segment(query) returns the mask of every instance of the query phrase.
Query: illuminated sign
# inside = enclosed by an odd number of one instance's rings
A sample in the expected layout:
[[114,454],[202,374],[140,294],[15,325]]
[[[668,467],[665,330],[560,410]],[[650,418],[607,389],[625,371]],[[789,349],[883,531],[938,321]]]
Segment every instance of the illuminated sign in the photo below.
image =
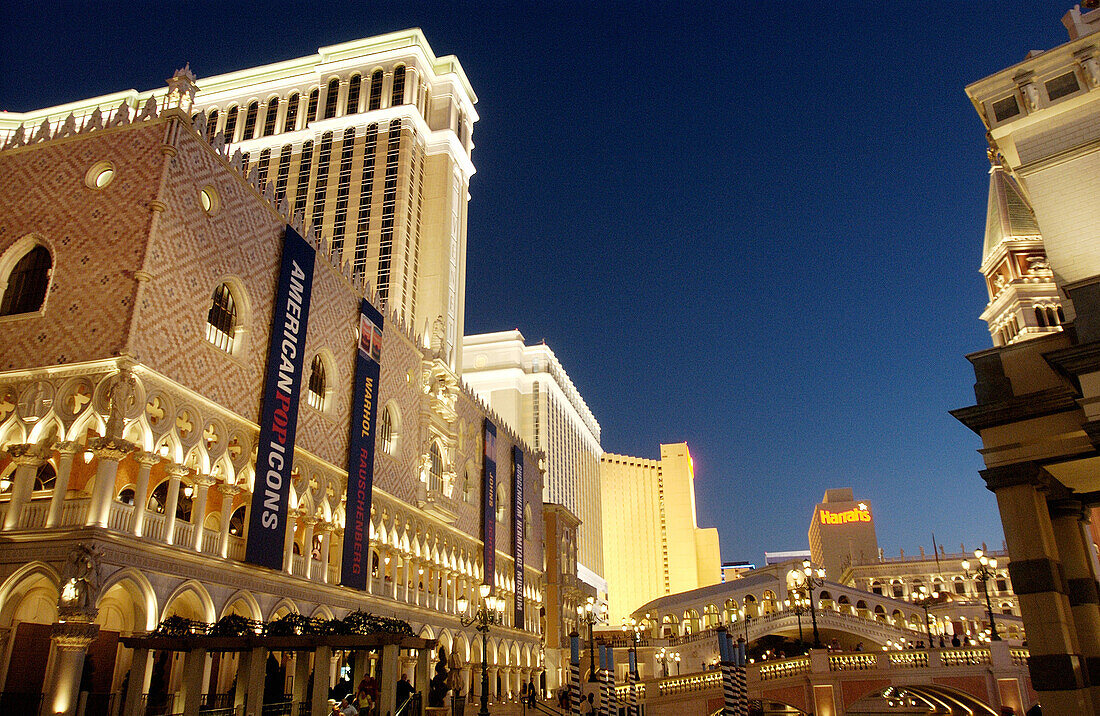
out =
[[822,525],[837,525],[850,523],[871,522],[872,518],[870,513],[865,504],[861,503],[860,507],[843,512],[833,512],[826,510],[819,510],[819,517]]

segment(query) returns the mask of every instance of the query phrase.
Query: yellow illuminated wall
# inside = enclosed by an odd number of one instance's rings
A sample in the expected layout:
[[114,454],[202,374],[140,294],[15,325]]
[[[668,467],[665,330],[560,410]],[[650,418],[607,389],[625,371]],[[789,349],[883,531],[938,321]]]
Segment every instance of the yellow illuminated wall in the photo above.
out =
[[641,605],[659,596],[685,591],[721,582],[721,563],[717,529],[697,527],[692,463],[687,444],[661,445],[661,460],[655,460],[605,453],[601,461],[601,487],[605,576],[609,585],[609,623],[615,625]]

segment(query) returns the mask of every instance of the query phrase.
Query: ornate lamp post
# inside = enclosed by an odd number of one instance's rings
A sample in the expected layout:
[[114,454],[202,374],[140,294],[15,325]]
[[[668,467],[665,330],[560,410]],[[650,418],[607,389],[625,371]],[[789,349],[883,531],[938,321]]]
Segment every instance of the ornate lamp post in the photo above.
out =
[[809,560],[803,560],[803,567],[802,574],[799,578],[800,582],[799,586],[807,591],[808,598],[814,637],[814,648],[822,648],[818,627],[816,620],[816,609],[814,603],[813,595],[815,588],[825,585],[825,570],[822,568],[813,568]]
[[640,635],[644,628],[643,626],[638,624],[636,619],[632,618],[624,618],[622,624],[622,629],[624,633],[632,633],[632,638],[629,649],[634,657],[633,661],[635,670],[633,675],[636,680],[638,678],[637,667],[637,647],[641,639]]
[[[973,554],[979,563],[973,576],[981,583],[986,603],[990,623],[991,641],[1001,641],[996,626],[987,584],[988,580],[996,576],[997,559],[986,557],[981,549],[976,549]],[[968,560],[963,560],[962,565],[967,577],[971,577],[969,571],[971,564]]]
[[676,664],[677,676],[681,675],[680,674],[680,668],[681,656],[678,652],[674,652],[670,655]]
[[595,666],[595,647],[593,632],[594,625],[606,621],[608,608],[606,604],[601,604],[597,607],[594,597],[588,597],[587,602],[577,607],[578,618],[580,622],[588,626],[588,638],[590,654],[590,669],[589,682],[598,682],[598,678]]
[[661,662],[662,668],[662,677],[668,677],[668,667],[667,660],[669,652],[665,647],[661,647],[657,652],[655,656]]
[[929,648],[933,648],[934,646],[929,616],[929,607],[939,603],[941,594],[937,591],[929,592],[927,586],[921,585],[919,592],[920,596],[911,601],[916,605],[922,607],[925,613],[925,622],[929,641],[928,644]]
[[481,602],[476,608],[475,613],[471,616],[466,615],[470,605],[469,601],[465,596],[458,598],[457,605],[460,623],[465,627],[476,625],[476,630],[482,634],[482,675],[479,716],[489,716],[488,703],[489,680],[487,668],[487,635],[491,626],[503,624],[505,601],[502,597],[498,597],[491,594],[492,589],[491,585],[483,584],[479,586]]
[[809,611],[809,601],[804,597],[802,597],[801,590],[797,590],[792,593],[792,598],[788,598],[784,600],[784,604],[788,610],[792,611],[796,614],[797,618],[799,633],[799,640],[800,644],[804,643],[803,631],[801,619],[801,616]]

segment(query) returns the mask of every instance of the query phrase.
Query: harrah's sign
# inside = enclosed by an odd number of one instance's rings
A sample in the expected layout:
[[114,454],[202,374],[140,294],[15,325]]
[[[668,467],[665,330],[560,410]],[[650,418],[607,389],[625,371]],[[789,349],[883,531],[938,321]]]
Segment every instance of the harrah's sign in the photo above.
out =
[[858,508],[853,508],[843,512],[833,512],[826,510],[819,510],[819,518],[822,525],[837,525],[850,523],[867,522],[871,522],[872,518],[869,510],[862,510]]

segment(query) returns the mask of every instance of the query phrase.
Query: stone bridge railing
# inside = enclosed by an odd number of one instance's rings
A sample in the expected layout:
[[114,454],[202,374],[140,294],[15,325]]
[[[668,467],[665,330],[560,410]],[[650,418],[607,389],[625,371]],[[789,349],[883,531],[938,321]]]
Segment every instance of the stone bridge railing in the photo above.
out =
[[[845,653],[813,650],[807,655],[787,659],[750,664],[747,668],[749,699],[782,702],[806,712],[842,715],[854,701],[893,685],[913,690],[954,690],[987,705],[996,713],[1003,707],[1011,707],[1021,714],[1034,702],[1027,669],[1028,650],[997,642],[986,647]],[[640,703],[645,703],[647,716],[692,716],[712,713],[722,700],[721,674],[718,670],[645,681],[634,686],[618,686],[616,691],[619,698],[625,701],[631,688],[635,689]]]

